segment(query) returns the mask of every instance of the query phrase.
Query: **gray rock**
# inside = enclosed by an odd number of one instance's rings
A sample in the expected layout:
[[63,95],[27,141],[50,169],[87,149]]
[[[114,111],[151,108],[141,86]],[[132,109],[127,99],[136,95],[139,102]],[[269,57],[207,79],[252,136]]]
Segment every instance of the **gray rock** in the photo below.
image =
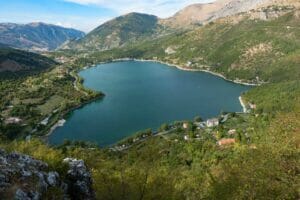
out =
[[95,195],[93,190],[91,186],[92,186],[92,180],[91,175],[86,166],[83,160],[79,160],[71,158],[67,158],[63,160],[65,161],[64,162],[68,164],[70,168],[68,171],[67,175],[67,179],[66,181],[68,185],[68,193],[70,194],[71,198],[82,199],[88,200],[93,199],[95,199]]
[[13,199],[18,200],[28,200],[32,199],[29,197],[27,193],[20,189],[17,189],[17,190],[15,194],[15,198]]
[[49,172],[47,177],[47,181],[50,186],[58,186],[59,184],[59,174],[56,172]]
[[61,180],[59,173],[55,171],[49,171],[47,163],[37,160],[27,155],[20,154],[15,152],[9,154],[0,149],[0,200],[2,195],[14,195],[14,199],[19,200],[37,200],[42,199],[43,196],[49,189],[54,187],[60,190],[64,199],[83,199],[87,200],[91,199],[95,199],[94,191],[92,189],[92,180],[91,175],[86,166],[83,160],[68,158],[63,161],[69,165],[69,169],[65,180]]

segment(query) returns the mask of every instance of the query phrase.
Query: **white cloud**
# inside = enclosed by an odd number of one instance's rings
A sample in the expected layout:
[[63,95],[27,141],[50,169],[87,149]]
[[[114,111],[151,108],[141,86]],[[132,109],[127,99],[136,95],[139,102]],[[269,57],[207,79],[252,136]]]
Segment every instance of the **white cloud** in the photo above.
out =
[[84,5],[95,5],[113,10],[119,14],[123,14],[131,12],[139,12],[157,15],[157,16],[162,17],[168,17],[172,15],[179,10],[188,5],[196,3],[204,3],[211,2],[214,0],[63,0],[65,1],[79,4]]

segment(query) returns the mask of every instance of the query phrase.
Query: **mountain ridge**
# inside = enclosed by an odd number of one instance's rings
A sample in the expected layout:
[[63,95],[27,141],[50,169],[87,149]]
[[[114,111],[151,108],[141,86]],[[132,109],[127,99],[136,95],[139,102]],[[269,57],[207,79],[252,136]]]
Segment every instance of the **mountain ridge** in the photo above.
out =
[[2,47],[0,45],[0,77],[7,78],[23,75],[28,74],[34,74],[34,73],[42,71],[51,67],[57,64],[56,62],[51,59],[41,55],[34,53],[17,49],[14,49],[6,46]]
[[[281,16],[285,12],[281,12],[281,8],[287,8],[300,7],[300,3],[295,0],[219,0],[212,3],[202,4],[193,4],[188,6],[177,12],[174,16],[164,19],[158,17],[153,15],[133,12],[117,17],[102,24],[93,30],[84,37],[76,41],[72,41],[61,46],[61,49],[73,49],[84,50],[103,51],[126,46],[145,40],[149,40],[161,37],[168,34],[193,29],[193,27],[198,27],[223,18],[233,17],[241,13],[247,13],[252,12],[253,18],[267,19]],[[268,15],[265,11],[274,5],[279,7],[274,8],[272,13]],[[238,21],[238,15],[233,21]]]
[[108,21],[94,29],[83,38],[77,41],[72,42],[62,47],[62,49],[78,48],[81,49],[93,49],[101,51],[123,46],[127,44],[133,43],[137,41],[151,39],[159,36],[168,31],[159,23],[159,19],[157,16],[141,13],[133,12],[118,17]]
[[171,17],[166,19],[162,19],[160,22],[168,26],[175,27],[181,26],[182,27],[206,24],[212,21],[222,18],[235,15],[239,13],[246,12],[260,8],[267,7],[272,5],[285,6],[291,6],[300,7],[300,2],[297,2],[297,0],[218,0],[211,3],[205,3],[193,4],[186,7],[179,11]]
[[72,40],[80,38],[86,35],[81,31],[75,29],[62,27],[56,25],[48,24],[41,22],[33,22],[27,24],[5,23],[0,23],[0,43],[2,43],[12,47],[25,50],[42,51],[54,50],[68,40]]

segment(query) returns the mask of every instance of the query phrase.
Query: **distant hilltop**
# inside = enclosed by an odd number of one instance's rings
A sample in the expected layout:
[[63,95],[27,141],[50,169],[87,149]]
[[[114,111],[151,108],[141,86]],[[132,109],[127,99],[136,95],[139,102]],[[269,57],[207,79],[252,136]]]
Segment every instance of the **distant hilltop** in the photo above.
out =
[[4,23],[0,23],[0,43],[8,45],[8,46],[20,49],[28,50],[41,51],[45,51],[54,50],[64,43],[70,40],[75,40],[81,38],[85,35],[83,32],[77,30],[44,23],[40,22],[35,22],[33,23],[26,24]]

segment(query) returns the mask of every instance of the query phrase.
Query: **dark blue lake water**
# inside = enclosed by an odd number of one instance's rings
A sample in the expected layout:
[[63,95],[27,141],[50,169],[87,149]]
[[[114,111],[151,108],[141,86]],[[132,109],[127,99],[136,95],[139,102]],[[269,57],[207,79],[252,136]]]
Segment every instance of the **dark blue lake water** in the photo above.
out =
[[103,99],[91,103],[71,113],[64,126],[57,129],[54,132],[49,138],[50,143],[55,144],[63,143],[64,139],[90,141],[95,142],[102,146],[110,145],[140,130],[151,128],[155,129],[165,122],[172,122],[178,120],[192,119],[198,115],[204,118],[209,118],[217,115],[222,111],[243,111],[238,99],[241,93],[249,89],[251,87],[236,84],[226,81],[216,76],[202,72],[192,72],[184,71],[162,64],[151,62],[128,61],[103,64],[81,71],[80,76],[84,78],[84,85],[91,89],[104,92],[106,95]]

